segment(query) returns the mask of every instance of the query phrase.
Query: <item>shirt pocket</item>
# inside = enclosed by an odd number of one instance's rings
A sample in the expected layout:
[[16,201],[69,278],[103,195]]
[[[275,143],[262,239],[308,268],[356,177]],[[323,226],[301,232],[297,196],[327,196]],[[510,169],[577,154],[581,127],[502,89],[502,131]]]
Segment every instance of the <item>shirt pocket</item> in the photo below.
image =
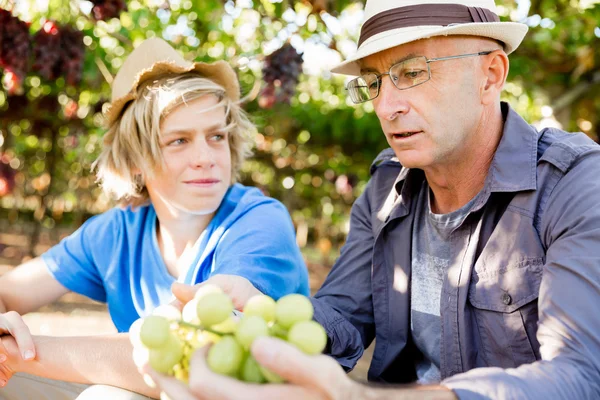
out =
[[485,272],[479,272],[474,271],[469,288],[468,298],[472,308],[472,317],[476,326],[479,337],[480,352],[487,366],[495,366],[505,368],[511,368],[540,359],[539,346],[536,336],[538,317],[538,298],[543,270],[544,258],[526,258],[505,267],[493,268],[486,268]]

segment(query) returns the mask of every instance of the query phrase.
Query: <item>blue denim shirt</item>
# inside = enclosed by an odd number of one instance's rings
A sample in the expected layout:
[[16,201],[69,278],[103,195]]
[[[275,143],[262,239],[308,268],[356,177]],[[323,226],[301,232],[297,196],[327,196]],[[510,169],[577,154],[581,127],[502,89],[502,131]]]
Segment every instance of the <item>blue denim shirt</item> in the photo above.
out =
[[[535,130],[503,102],[505,121],[503,134],[484,184],[483,194],[471,211],[471,229],[477,240],[470,244],[465,256],[449,268],[443,284],[440,308],[442,327],[440,368],[444,385],[454,390],[460,398],[600,399],[600,206],[600,147],[582,133],[574,134],[555,129]],[[410,340],[410,315],[411,234],[414,220],[415,196],[424,178],[422,171],[402,168],[389,148],[380,154],[371,168],[372,176],[364,192],[353,205],[349,235],[340,256],[314,300],[315,319],[325,326],[329,339],[328,352],[347,370],[352,369],[367,347],[377,339],[368,377],[372,381],[401,383],[415,381],[415,357],[421,356]]]

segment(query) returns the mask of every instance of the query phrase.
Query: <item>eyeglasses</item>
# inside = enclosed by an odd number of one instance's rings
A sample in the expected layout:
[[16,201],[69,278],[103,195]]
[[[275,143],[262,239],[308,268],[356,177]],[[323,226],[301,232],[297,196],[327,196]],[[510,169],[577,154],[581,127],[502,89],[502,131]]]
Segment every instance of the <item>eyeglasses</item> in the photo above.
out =
[[354,103],[359,104],[374,99],[378,96],[384,75],[389,75],[396,88],[403,90],[420,85],[431,79],[431,72],[429,64],[433,62],[470,57],[487,55],[493,52],[494,50],[436,58],[429,59],[424,56],[420,56],[408,59],[391,66],[388,73],[379,74],[372,72],[364,74],[354,79],[349,82],[346,89],[349,93],[351,99]]

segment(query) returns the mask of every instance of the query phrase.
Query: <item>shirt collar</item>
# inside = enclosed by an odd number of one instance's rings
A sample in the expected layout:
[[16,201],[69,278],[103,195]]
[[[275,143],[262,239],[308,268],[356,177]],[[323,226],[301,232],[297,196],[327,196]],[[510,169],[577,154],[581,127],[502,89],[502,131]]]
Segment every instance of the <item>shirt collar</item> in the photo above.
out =
[[[501,102],[501,106],[503,115],[505,119],[502,137],[497,148],[484,184],[484,190],[488,192],[516,192],[536,189],[536,177],[538,132],[532,127],[505,102]],[[412,170],[403,166],[394,184],[397,194],[405,198],[410,196],[403,183],[409,176],[420,175],[414,179],[424,179],[424,175],[421,170]]]

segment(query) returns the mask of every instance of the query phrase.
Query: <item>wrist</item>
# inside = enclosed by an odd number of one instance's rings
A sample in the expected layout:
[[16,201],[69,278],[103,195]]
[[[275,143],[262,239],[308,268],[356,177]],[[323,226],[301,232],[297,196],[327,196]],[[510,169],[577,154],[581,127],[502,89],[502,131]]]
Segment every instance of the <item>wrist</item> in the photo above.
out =
[[457,400],[458,398],[454,392],[447,387],[436,385],[409,385],[387,386],[379,386],[359,383],[355,382],[356,384],[351,390],[346,398],[353,400],[380,400],[392,398],[400,398],[404,400]]
[[361,400],[370,399],[371,393],[373,388],[368,385],[369,384],[358,382],[350,379],[350,383],[347,387],[344,396],[340,396],[340,399],[345,398],[343,399],[356,400]]

